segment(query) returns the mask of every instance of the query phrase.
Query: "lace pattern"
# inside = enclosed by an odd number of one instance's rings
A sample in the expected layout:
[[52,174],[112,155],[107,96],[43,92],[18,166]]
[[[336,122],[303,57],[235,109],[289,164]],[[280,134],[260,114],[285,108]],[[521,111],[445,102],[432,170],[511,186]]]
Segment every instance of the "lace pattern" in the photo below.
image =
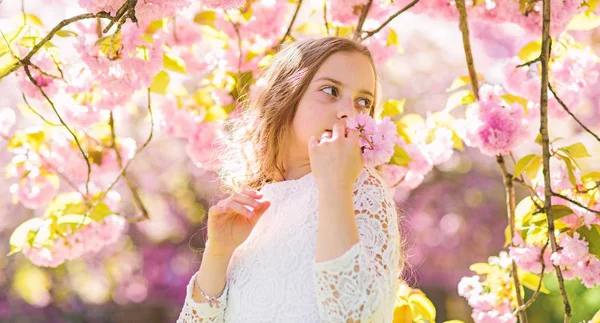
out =
[[206,304],[195,303],[191,297],[193,285],[188,285],[186,301],[178,322],[247,322],[392,322],[395,301],[396,279],[400,256],[397,214],[393,200],[382,179],[374,169],[364,168],[354,186],[354,205],[360,240],[339,257],[323,262],[316,262],[316,249],[318,214],[318,193],[313,174],[309,173],[300,179],[267,184],[261,190],[265,198],[271,200],[271,206],[263,215],[245,242],[236,249],[230,262],[227,273],[227,290],[223,294],[221,308],[211,308]]

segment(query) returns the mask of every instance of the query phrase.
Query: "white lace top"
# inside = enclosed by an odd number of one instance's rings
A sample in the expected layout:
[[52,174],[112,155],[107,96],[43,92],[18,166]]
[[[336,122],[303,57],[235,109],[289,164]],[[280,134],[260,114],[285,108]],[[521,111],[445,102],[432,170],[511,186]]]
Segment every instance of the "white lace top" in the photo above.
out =
[[261,190],[264,197],[271,201],[271,205],[258,222],[245,242],[235,250],[228,267],[226,288],[219,299],[220,307],[210,307],[208,303],[196,303],[191,297],[195,278],[194,274],[187,287],[187,295],[177,323],[220,322],[242,322],[246,323],[263,322],[392,322],[400,254],[400,244],[397,214],[394,202],[382,179],[375,169],[364,168],[354,186],[354,205],[360,241],[336,259],[316,263],[317,226],[318,222],[318,193],[314,176],[310,173],[298,179],[267,184]]

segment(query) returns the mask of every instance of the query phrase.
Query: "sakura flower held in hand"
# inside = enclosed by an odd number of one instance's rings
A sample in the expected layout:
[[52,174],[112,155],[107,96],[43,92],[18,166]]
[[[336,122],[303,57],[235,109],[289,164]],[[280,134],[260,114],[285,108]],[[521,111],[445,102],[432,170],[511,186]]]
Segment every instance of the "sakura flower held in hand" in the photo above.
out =
[[354,117],[348,118],[347,123],[348,128],[359,130],[360,134],[360,144],[363,155],[365,166],[372,167],[387,163],[394,154],[394,148],[397,141],[397,131],[396,126],[388,116],[377,122],[367,114],[361,113]]

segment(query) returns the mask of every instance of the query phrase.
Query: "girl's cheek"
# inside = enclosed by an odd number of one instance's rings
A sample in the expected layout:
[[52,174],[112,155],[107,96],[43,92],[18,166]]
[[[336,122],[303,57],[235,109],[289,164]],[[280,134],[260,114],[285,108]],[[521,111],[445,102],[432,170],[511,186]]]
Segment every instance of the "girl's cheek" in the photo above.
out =
[[322,92],[317,92],[314,97],[317,102],[324,103],[329,103],[333,102],[335,98],[327,94]]

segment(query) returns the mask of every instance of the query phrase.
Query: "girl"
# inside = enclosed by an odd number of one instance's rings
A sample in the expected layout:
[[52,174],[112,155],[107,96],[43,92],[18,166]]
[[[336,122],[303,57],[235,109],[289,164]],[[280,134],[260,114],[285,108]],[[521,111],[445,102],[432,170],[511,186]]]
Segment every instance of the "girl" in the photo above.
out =
[[293,44],[276,55],[264,75],[266,83],[232,127],[233,138],[219,156],[222,161],[220,172],[223,182],[233,194],[210,208],[208,214],[208,237],[200,268],[187,286],[187,296],[178,322],[392,322],[401,258],[401,246],[395,205],[382,179],[374,169],[364,167],[359,142],[359,131],[345,128],[346,119],[362,112],[373,115],[378,97],[378,81],[371,54],[365,46],[348,39],[337,37],[326,37]]

